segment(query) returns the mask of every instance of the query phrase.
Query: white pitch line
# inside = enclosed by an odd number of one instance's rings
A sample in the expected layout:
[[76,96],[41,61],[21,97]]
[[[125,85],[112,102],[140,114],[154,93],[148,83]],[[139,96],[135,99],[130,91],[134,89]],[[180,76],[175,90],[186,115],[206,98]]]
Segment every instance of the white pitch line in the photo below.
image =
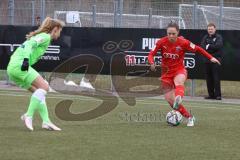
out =
[[[98,99],[87,97],[89,96],[73,95],[62,94],[60,95],[48,95],[47,98],[54,98],[52,99],[59,98],[64,98],[75,99],[80,100],[78,99],[84,100],[88,100],[103,101]],[[163,99],[150,99],[144,100],[137,98],[137,102],[143,102],[149,104],[157,104],[159,103],[155,103],[161,101],[166,101]],[[206,105],[211,106],[220,105],[218,106],[225,105],[223,106],[227,105],[237,107],[239,106],[235,106],[238,104],[226,103],[218,103],[214,102],[210,103],[205,102],[200,106]],[[19,95],[19,92],[6,92],[3,94],[2,95],[0,90],[0,95],[7,96],[5,95],[14,96],[29,96],[31,95],[26,93],[28,92],[26,92],[21,95]],[[185,101],[188,103],[196,104],[199,105],[199,102],[189,101]],[[147,100],[152,100],[155,102],[149,102],[149,103],[145,101],[149,101]],[[75,97],[78,96],[80,97]]]
[[[200,106],[190,106],[190,107],[188,106],[187,108],[191,108],[206,109],[206,108],[210,109],[214,109],[231,110],[235,110],[240,111],[240,107],[238,106],[233,106],[237,108],[223,107],[214,107],[216,105],[212,104],[200,104],[202,105],[196,104]],[[87,100],[100,101],[100,102],[103,100],[89,98],[85,97],[86,98],[80,97],[70,97],[69,94],[66,98],[66,95],[60,96],[62,95],[56,96],[50,95],[46,98],[49,99],[58,99],[60,98],[65,99],[80,100],[84,100],[89,101]],[[159,107],[164,106],[170,106],[167,104],[159,104],[159,101],[158,103],[154,102],[146,102],[143,100],[136,100],[137,102],[137,104],[155,104],[161,106]],[[24,97],[28,97],[31,95],[24,94],[26,95],[22,95],[10,94],[11,93],[5,94],[1,94],[0,92],[0,96],[4,96],[8,95],[7,96]],[[126,103],[122,100],[119,100],[120,103]],[[208,106],[212,106],[212,107],[208,107]],[[163,99],[162,101],[164,101]],[[202,107],[203,106],[205,107]]]
[[[88,96],[75,95],[61,94],[56,95],[50,94],[46,97],[49,98],[54,98],[52,99],[59,98],[64,98],[75,99],[79,100],[80,96],[81,98],[81,100],[88,100],[103,101],[98,99],[88,97]],[[221,106],[225,106],[225,105],[237,107],[238,104],[230,103],[225,103],[209,102],[205,102],[200,105],[202,106],[206,105],[209,106],[217,106],[215,105]],[[17,96],[29,96],[31,95],[27,93],[29,92],[22,92],[21,91],[22,95],[19,95],[19,92],[0,91],[0,95],[4,95]],[[150,99],[149,97],[145,97],[148,98],[147,101],[150,100],[155,101],[152,103],[147,103],[150,104],[158,104],[155,102],[164,101],[166,100],[162,99]],[[196,101],[188,101],[186,100],[185,102],[194,104],[199,105],[200,102]],[[137,101],[140,102],[145,102],[146,104],[146,100],[144,100],[137,98]],[[1,94],[1,92],[3,93],[5,94]],[[121,99],[120,97],[117,98]],[[79,97],[76,97],[77,96]]]
[[[48,95],[49,98],[50,96],[54,98],[60,97],[58,98],[63,98],[80,99],[78,98],[73,98],[74,96],[85,97],[85,99],[91,100],[93,98],[86,98],[89,96],[79,95],[72,95],[59,93],[51,94],[51,91]],[[15,95],[19,95],[20,92],[23,95],[30,96],[30,92],[27,92],[23,90],[19,92],[19,91],[14,90],[12,91],[3,90],[1,91],[0,89],[0,95],[6,95],[10,94],[10,97],[13,93]],[[230,105],[228,106],[235,105],[233,106],[239,105],[238,103],[224,102],[225,101],[221,102],[223,101],[218,102],[208,101],[204,101],[202,105],[217,105],[221,106],[222,105]],[[165,101],[165,100],[160,98],[160,99],[153,98],[149,97],[144,97],[147,99],[145,100],[139,99],[139,97],[138,96],[137,101],[143,101],[145,102],[146,100],[159,101]],[[198,100],[194,101],[190,101],[187,99],[183,101],[185,101],[185,102],[194,104],[198,104],[203,101]]]

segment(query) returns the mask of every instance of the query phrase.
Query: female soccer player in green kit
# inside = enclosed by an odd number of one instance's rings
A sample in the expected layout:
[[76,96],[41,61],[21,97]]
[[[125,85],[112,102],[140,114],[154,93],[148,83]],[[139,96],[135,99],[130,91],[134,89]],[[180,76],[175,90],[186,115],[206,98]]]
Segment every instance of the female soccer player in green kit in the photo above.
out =
[[31,97],[29,106],[27,112],[20,117],[24,122],[26,127],[30,130],[33,131],[32,119],[35,112],[38,111],[43,121],[42,128],[49,130],[55,130],[57,131],[62,130],[52,123],[49,118],[48,111],[45,99],[47,93],[49,89],[49,86],[38,72],[34,69],[31,66],[37,62],[45,52],[49,45],[51,40],[55,40],[59,38],[62,29],[64,25],[62,21],[48,17],[43,21],[41,26],[36,30],[26,35],[27,40],[19,47],[16,50],[11,57],[10,61],[7,68],[7,72],[9,76],[10,80],[14,81],[17,85],[23,88],[27,89],[33,93]]

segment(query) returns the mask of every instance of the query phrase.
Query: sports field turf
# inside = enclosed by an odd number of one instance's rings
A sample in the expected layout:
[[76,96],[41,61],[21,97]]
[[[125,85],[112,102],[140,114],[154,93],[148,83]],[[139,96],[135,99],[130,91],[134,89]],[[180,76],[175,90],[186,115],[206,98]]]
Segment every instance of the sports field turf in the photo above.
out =
[[55,114],[55,105],[63,99],[72,99],[74,102],[71,111],[75,113],[83,112],[91,109],[97,106],[101,102],[92,98],[76,96],[65,96],[58,94],[49,94],[47,99],[51,120],[61,127],[64,131],[58,132],[45,131],[40,128],[41,123],[38,115],[34,121],[34,131],[30,132],[24,127],[22,122],[19,117],[26,109],[30,95],[26,92],[12,91],[0,91],[0,160],[37,160],[41,159],[48,160],[116,160],[176,160],[240,160],[240,106],[232,104],[201,102],[185,102],[187,108],[192,110],[197,119],[196,126],[192,128],[187,128],[185,122],[177,127],[171,127],[166,124],[164,116],[170,109],[165,101],[161,100],[144,98],[138,99],[136,106],[129,106],[121,100],[116,108],[109,113],[99,118],[83,122],[79,121],[75,122],[60,120]]

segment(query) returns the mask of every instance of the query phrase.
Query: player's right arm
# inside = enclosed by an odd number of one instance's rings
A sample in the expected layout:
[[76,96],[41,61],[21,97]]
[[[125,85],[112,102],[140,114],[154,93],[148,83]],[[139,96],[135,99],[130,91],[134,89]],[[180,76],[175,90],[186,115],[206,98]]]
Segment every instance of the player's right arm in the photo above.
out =
[[154,61],[154,57],[157,53],[161,46],[161,40],[158,40],[156,44],[154,49],[150,51],[149,55],[148,56],[148,61],[150,65],[150,70],[152,71],[156,71]]
[[222,64],[214,57],[202,48],[194,44],[188,40],[187,41],[185,38],[184,43],[185,41],[184,46],[187,51],[190,51],[196,53],[196,52],[199,53],[209,59],[211,62],[216,63],[220,65]]

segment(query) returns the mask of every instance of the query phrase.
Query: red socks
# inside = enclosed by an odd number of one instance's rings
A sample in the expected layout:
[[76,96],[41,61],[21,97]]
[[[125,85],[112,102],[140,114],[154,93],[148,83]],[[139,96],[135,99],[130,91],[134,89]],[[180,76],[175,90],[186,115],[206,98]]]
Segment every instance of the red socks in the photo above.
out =
[[191,116],[191,115],[182,104],[178,106],[180,107],[176,110],[178,111],[186,118],[192,117]]
[[[182,104],[178,106],[180,107],[176,110],[178,111],[186,118],[192,117],[191,116],[191,115]],[[173,107],[173,103],[169,101],[167,102],[169,103],[171,107]]]

